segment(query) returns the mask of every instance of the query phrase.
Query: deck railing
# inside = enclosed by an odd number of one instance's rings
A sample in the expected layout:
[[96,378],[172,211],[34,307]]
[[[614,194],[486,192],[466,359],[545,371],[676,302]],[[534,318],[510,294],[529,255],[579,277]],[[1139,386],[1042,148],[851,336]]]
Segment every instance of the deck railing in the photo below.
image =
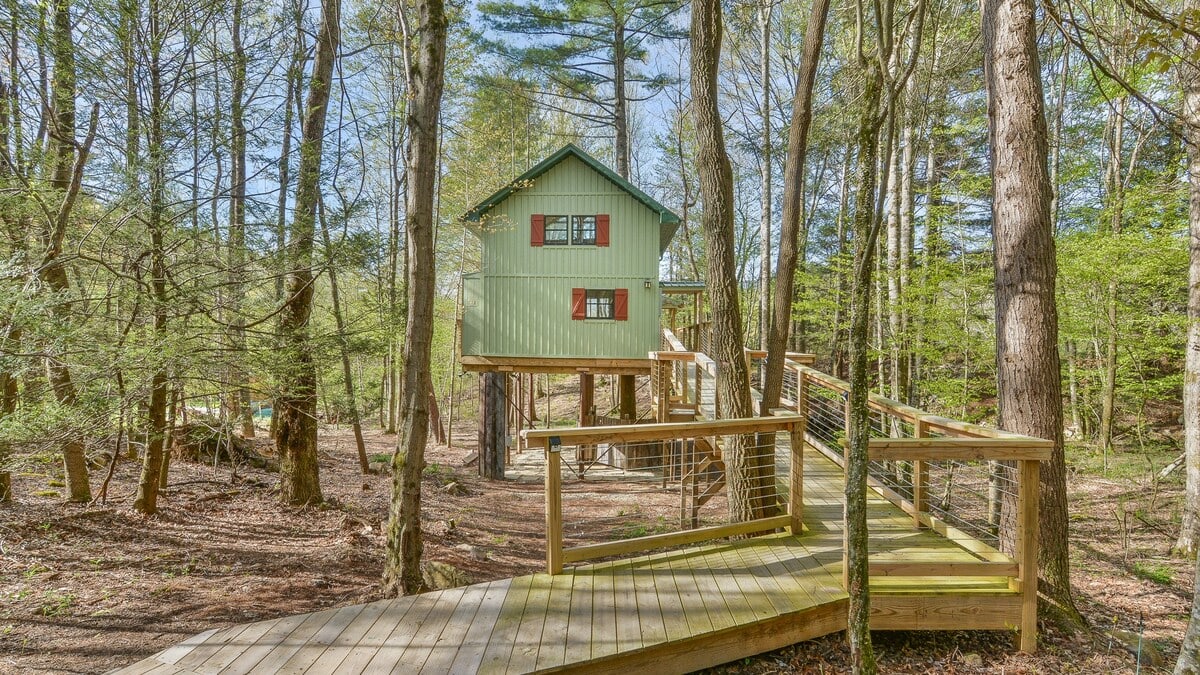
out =
[[[881,535],[872,538],[871,576],[938,576],[1007,577],[1011,588],[1022,595],[1021,648],[1032,648],[1036,619],[1038,495],[1040,462],[1050,458],[1052,442],[938,416],[872,393],[868,403],[871,412],[868,481],[873,489],[913,518],[914,524],[948,538],[976,557],[972,562],[929,561],[923,562],[888,560],[888,541]],[[844,467],[849,415],[849,386],[846,382],[796,362],[788,362],[784,390],[785,405],[800,412],[805,442]]]
[[[547,571],[557,575],[566,564],[785,528],[800,533],[801,511],[794,499],[776,503],[778,478],[786,475],[791,494],[801,493],[803,463],[786,448],[799,448],[797,416],[607,427],[525,431],[529,448],[542,447],[546,458],[545,481]],[[758,500],[762,511],[777,514],[740,522],[730,522],[725,467],[736,459],[764,470],[756,484],[763,492],[748,494],[750,501]],[[586,481],[574,469],[574,456],[580,448],[620,448],[621,457],[612,476],[589,474]],[[615,491],[638,493],[636,502],[611,498]]]

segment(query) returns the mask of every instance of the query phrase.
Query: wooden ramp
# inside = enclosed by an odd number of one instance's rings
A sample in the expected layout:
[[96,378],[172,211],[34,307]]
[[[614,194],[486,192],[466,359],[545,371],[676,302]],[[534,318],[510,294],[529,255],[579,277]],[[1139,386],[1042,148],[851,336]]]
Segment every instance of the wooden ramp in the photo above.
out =
[[[571,568],[561,575],[538,574],[392,600],[327,610],[205,632],[118,672],[123,674],[292,673],[432,673],[627,672],[653,668],[658,672],[685,672],[730,661],[845,629],[848,598],[842,588],[842,472],[819,452],[805,451],[805,535],[780,534]],[[887,577],[872,580],[873,629],[1002,629],[1021,600],[1003,577]],[[968,563],[978,559],[953,541],[913,526],[912,518],[873,492],[869,509],[875,560]]]

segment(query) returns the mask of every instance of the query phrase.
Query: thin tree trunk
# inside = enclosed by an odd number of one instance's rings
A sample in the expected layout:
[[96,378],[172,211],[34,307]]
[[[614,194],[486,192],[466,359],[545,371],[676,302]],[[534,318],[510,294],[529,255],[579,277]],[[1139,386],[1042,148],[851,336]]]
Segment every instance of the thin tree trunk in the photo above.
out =
[[1052,194],[1047,165],[1048,157],[1047,131],[1035,33],[1037,24],[1033,0],[984,0],[982,15],[990,145],[992,156],[998,423],[1005,430],[1055,441],[1051,459],[1043,463],[1039,501],[1039,564],[1044,594],[1070,623],[1082,625],[1083,619],[1075,607],[1070,586],[1065,461],[1063,450],[1061,376],[1058,348],[1058,321],[1055,293],[1056,260],[1050,206]]
[[785,165],[780,245],[769,333],[760,415],[769,414],[770,409],[778,406],[781,395],[784,365],[791,322],[795,275],[801,242],[801,228],[805,226],[804,186],[806,173],[807,139],[812,119],[812,95],[828,14],[829,0],[814,0],[806,30],[793,100],[792,119],[789,131],[787,158]]
[[[150,287],[155,341],[165,347],[168,336],[168,311],[165,227],[167,157],[164,145],[164,117],[166,113],[160,56],[164,37],[161,32],[158,0],[148,0],[150,100],[148,150],[149,154],[150,200],[147,216],[147,227],[150,240],[149,256],[151,265]],[[168,378],[166,360],[159,360],[152,375],[147,424],[147,441],[134,509],[150,516],[157,512],[157,499],[162,467],[166,420]]]
[[228,253],[229,278],[230,364],[229,370],[230,390],[227,394],[233,419],[241,421],[242,436],[250,438],[255,435],[247,373],[242,364],[246,350],[245,323],[242,308],[244,286],[246,211],[246,160],[245,93],[247,58],[242,42],[243,0],[233,0],[231,23],[232,54],[230,116],[230,141],[231,171],[229,200]]
[[284,358],[283,389],[277,400],[273,416],[278,418],[275,431],[275,443],[280,458],[281,500],[286,504],[314,504],[322,501],[317,453],[317,374],[313,356],[309,325],[313,301],[313,244],[326,116],[340,32],[340,0],[323,0],[321,24],[317,35],[316,52],[304,115],[295,205],[289,250],[291,260],[286,285],[287,298],[280,314],[279,330]]
[[330,284],[330,292],[343,373],[344,392],[346,396],[360,469],[364,475],[371,472],[362,429],[354,385],[347,334],[341,304],[337,273],[338,266],[334,260],[334,251],[326,220],[323,200],[318,207],[319,224],[325,249],[325,257],[328,262],[327,268]]
[[627,180],[630,176],[630,154],[628,112],[628,101],[626,87],[626,63],[627,59],[626,30],[623,16],[620,10],[616,10],[613,17],[614,23],[613,62],[614,66],[614,95],[613,99],[616,165],[617,173]]
[[877,166],[881,120],[879,111],[882,74],[875,58],[863,62],[862,108],[856,131],[856,188],[853,233],[854,256],[849,339],[850,382],[849,405],[849,445],[847,449],[844,517],[846,530],[846,576],[849,610],[847,634],[853,671],[859,674],[872,674],[877,671],[869,627],[870,605],[867,517],[867,489],[868,445],[870,436],[869,395],[869,325],[872,279],[878,235],[876,214]]
[[758,11],[760,35],[760,77],[761,83],[760,98],[761,147],[760,188],[760,261],[759,284],[759,323],[758,327],[759,349],[768,350],[771,309],[770,295],[771,285],[771,242],[773,207],[772,198],[772,172],[771,77],[770,33],[773,4],[771,0],[760,0]]
[[[403,411],[397,449],[393,459],[393,486],[384,575],[385,586],[393,593],[415,594],[425,589],[420,569],[422,549],[421,524],[421,480],[429,425],[430,373],[436,269],[434,246],[434,202],[439,161],[438,132],[445,71],[447,20],[442,0],[416,0],[415,62],[408,69],[407,85],[410,99],[407,121],[406,167],[408,192],[406,222],[411,263],[407,268],[407,329],[405,335],[403,387],[401,393]],[[406,34],[406,43],[415,38]]]

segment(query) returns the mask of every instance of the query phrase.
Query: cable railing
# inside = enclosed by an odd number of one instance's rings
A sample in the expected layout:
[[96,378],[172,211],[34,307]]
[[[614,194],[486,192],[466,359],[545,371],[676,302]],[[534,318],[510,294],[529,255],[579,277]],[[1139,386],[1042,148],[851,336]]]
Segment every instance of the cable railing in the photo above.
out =
[[[1036,601],[1038,494],[1040,462],[1049,459],[1053,442],[937,416],[905,404],[872,394],[868,401],[870,425],[868,483],[872,489],[911,517],[915,526],[933,531],[972,554],[972,559],[914,561],[893,559],[887,555],[895,540],[875,531],[868,534],[872,553],[869,570],[873,578],[888,576],[965,576],[1009,578],[1009,588],[1021,593],[1020,619],[1023,650],[1035,634]],[[805,442],[845,468],[849,425],[849,383],[796,362],[788,362],[785,392],[790,394],[789,404],[800,413]]]
[[[558,574],[567,564],[786,528],[799,534],[801,509],[787,495],[800,493],[803,467],[790,450],[801,446],[791,441],[800,417],[788,415],[776,417],[698,422],[526,431],[525,438],[531,448],[541,446],[546,456],[545,481],[547,553],[547,571]],[[577,472],[575,457],[582,448],[593,448],[595,453],[612,458],[613,475]]]

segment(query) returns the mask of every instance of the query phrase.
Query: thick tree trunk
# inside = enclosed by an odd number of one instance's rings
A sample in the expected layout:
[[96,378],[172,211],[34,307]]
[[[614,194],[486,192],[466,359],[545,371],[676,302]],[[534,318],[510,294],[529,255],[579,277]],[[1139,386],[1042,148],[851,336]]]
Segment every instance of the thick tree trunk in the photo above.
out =
[[1048,148],[1043,96],[1035,35],[1036,19],[1033,0],[984,0],[983,7],[984,64],[988,99],[989,142],[992,151],[994,260],[997,344],[998,423],[1002,429],[1055,441],[1051,459],[1042,465],[1039,504],[1039,566],[1045,594],[1071,623],[1083,623],[1075,607],[1070,588],[1065,462],[1063,448],[1061,378],[1058,348],[1058,320],[1055,295],[1056,259],[1050,208],[1051,190],[1047,167]]
[[632,375],[620,375],[619,379],[618,394],[619,416],[622,420],[629,421],[636,420],[637,416],[636,383],[636,376]]
[[791,321],[795,274],[799,257],[801,228],[805,226],[804,193],[807,139],[812,119],[812,95],[828,13],[829,0],[814,0],[806,30],[793,100],[792,120],[789,130],[787,158],[784,171],[784,189],[779,257],[776,267],[776,279],[767,346],[767,358],[759,414],[768,415],[771,408],[778,407],[781,394],[785,358]]
[[408,178],[407,233],[410,262],[407,272],[407,317],[405,337],[403,383],[401,393],[402,411],[397,450],[393,462],[393,486],[384,577],[389,592],[411,594],[424,589],[420,566],[422,547],[420,512],[421,496],[420,485],[429,425],[429,391],[436,267],[434,247],[434,201],[439,160],[438,133],[445,67],[447,20],[442,0],[417,0],[415,60],[409,73],[408,88],[410,99],[407,121],[406,169]]
[[855,208],[853,220],[853,258],[849,342],[850,397],[849,444],[846,459],[845,506],[847,588],[850,602],[847,633],[854,673],[871,674],[877,670],[869,628],[870,613],[867,508],[868,443],[870,438],[869,395],[869,321],[873,270],[878,236],[875,211],[880,122],[879,108],[882,75],[875,60],[869,60],[863,69],[862,110],[857,124],[856,141],[857,154]]
[[[1186,493],[1184,503],[1182,527],[1174,549],[1180,554],[1195,558],[1200,547],[1200,67],[1183,67],[1179,79],[1184,88],[1184,116],[1187,151],[1189,190],[1189,290],[1187,310],[1188,325],[1183,392],[1184,445],[1186,456]],[[1193,635],[1193,629],[1200,633],[1200,624],[1194,619],[1189,628],[1190,644],[1194,647],[1200,639],[1200,635]],[[1200,9],[1200,0],[1189,0],[1188,8]],[[1189,39],[1189,44],[1195,49],[1196,41]]]
[[[715,0],[698,0],[693,4],[691,26],[691,83],[698,150],[697,162],[703,206],[702,223],[708,256],[708,278],[713,321],[712,356],[717,366],[718,416],[722,418],[743,418],[753,415],[743,339],[734,247],[734,213],[732,171],[725,145],[717,97],[717,76],[719,67],[723,26],[721,4]],[[757,451],[754,436],[733,437],[726,451],[730,516],[733,521],[751,520],[765,515],[767,504],[774,505],[773,485],[764,480],[766,462],[774,463],[774,458]]]
[[309,330],[309,324],[313,301],[313,245],[326,115],[340,33],[340,0],[322,0],[322,20],[317,35],[316,52],[303,122],[294,216],[289,242],[290,268],[286,282],[286,300],[280,315],[279,331],[284,361],[283,388],[275,403],[273,414],[277,419],[274,432],[276,447],[280,458],[281,500],[287,504],[314,504],[322,501],[317,453],[317,378]]
[[[43,257],[38,272],[40,279],[55,298],[50,305],[51,320],[62,325],[70,322],[69,280],[65,264],[61,257],[70,208],[82,171],[82,158],[76,171],[75,145],[76,95],[75,61],[70,0],[56,0],[53,5],[53,29],[51,49],[55,63],[51,96],[54,102],[51,141],[52,150],[50,184],[53,189],[63,192],[63,205],[58,218],[47,222],[43,231]],[[63,444],[63,457],[69,501],[88,503],[91,499],[87,464],[83,442],[73,437]],[[70,407],[76,405],[76,390],[68,364],[53,355],[46,359],[47,377],[59,404]]]
[[505,474],[507,428],[505,412],[507,406],[504,381],[506,374],[495,372],[480,373],[480,420],[478,450],[480,476],[492,479],[503,479]]
[[[1200,414],[1200,68],[1184,66],[1179,78],[1184,87],[1184,116],[1189,185],[1189,268],[1188,333],[1183,392],[1185,449],[1187,476],[1183,526],[1175,550],[1194,557],[1200,540]],[[1175,668],[1175,675],[1195,675],[1200,672],[1200,568],[1198,566],[1190,618]],[[1200,9],[1200,2],[1189,0],[1187,8],[1193,11]],[[1188,45],[1194,51],[1198,42],[1189,38]]]

